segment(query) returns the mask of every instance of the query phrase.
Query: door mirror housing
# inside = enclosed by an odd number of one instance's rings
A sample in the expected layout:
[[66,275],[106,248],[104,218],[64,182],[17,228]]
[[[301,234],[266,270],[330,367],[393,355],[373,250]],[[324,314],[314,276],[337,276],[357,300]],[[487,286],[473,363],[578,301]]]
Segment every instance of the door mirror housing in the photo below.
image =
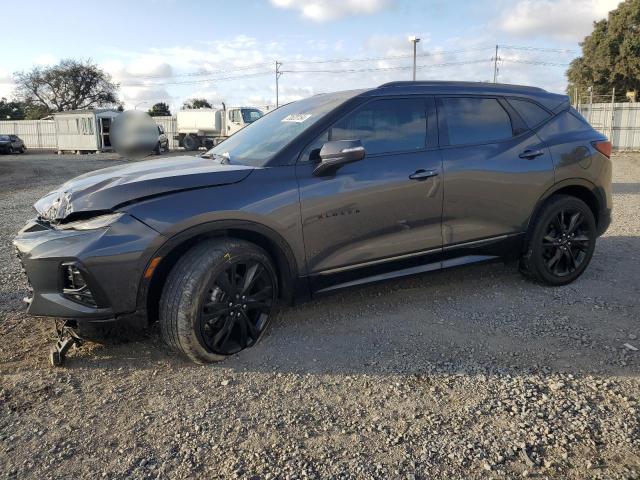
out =
[[365,156],[365,149],[360,140],[340,140],[334,141],[326,142],[320,150],[320,161],[315,168],[313,173],[316,177],[333,173],[342,166],[347,164],[362,160]]

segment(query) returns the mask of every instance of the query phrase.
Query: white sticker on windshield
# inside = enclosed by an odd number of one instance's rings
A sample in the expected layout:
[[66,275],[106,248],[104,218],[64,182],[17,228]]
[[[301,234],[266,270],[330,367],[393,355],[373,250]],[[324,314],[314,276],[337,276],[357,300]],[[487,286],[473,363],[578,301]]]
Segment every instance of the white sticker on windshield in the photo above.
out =
[[290,122],[301,123],[305,121],[313,115],[309,114],[290,114],[281,120],[281,122]]

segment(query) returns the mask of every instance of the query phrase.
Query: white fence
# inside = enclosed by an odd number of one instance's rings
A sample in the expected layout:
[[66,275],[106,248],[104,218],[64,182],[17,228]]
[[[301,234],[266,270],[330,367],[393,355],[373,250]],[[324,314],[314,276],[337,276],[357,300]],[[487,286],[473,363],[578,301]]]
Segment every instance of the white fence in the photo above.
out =
[[[57,150],[57,140],[54,120],[6,120],[0,122],[0,134],[14,134],[19,136],[25,143],[28,149],[40,149]],[[166,117],[153,117],[157,124],[163,126],[166,134],[169,140],[169,147],[172,149],[178,148],[178,142],[172,138],[176,133],[176,119],[173,115]]]
[[[627,150],[640,151],[640,103],[595,103],[578,105],[579,112],[598,130],[609,137],[615,150]],[[13,121],[0,121],[0,134],[15,134],[21,137],[29,149],[57,149],[56,135],[54,122],[50,120],[17,120]],[[178,149],[178,142],[174,139],[177,129],[175,115],[165,117],[153,117],[157,124],[162,125],[169,140],[169,148]]]
[[612,143],[615,150],[626,151],[640,151],[640,103],[594,103],[592,104],[583,104],[578,106],[578,110],[595,129],[608,136]]
[[54,120],[10,120],[8,121],[0,121],[0,134],[14,134],[19,136],[25,143],[28,149],[57,149],[57,141]]

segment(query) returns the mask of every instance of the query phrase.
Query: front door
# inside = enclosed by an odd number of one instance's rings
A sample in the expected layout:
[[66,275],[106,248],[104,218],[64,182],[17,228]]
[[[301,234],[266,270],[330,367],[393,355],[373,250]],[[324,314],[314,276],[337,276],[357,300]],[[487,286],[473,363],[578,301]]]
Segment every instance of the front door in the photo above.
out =
[[[301,212],[308,273],[313,275],[392,262],[400,257],[415,256],[431,253],[438,254],[442,246],[441,219],[443,195],[441,169],[441,156],[437,146],[437,129],[433,98],[413,97],[374,99],[360,106],[337,122],[325,132],[303,152],[297,168],[300,192]],[[364,160],[343,166],[333,176],[319,177],[312,175],[319,149],[326,140],[362,140],[366,153]]]
[[107,149],[111,148],[110,130],[111,124],[111,118],[100,118],[100,123],[101,129],[100,131],[102,146],[103,149]]
[[243,119],[241,113],[241,109],[232,109],[228,111],[227,126],[227,137],[232,135],[244,127]]

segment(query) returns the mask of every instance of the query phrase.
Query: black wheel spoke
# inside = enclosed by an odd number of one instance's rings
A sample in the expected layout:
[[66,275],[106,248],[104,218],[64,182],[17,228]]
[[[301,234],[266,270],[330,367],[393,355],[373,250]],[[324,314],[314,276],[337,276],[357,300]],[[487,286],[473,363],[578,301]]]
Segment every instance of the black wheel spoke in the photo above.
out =
[[223,346],[228,340],[234,325],[235,321],[233,317],[228,317],[225,322],[221,329],[216,333],[212,341],[213,345],[219,346]]
[[571,216],[568,228],[567,229],[567,233],[572,234],[576,229],[582,222],[582,215],[580,212],[576,212],[575,214]]
[[242,312],[242,318],[246,321],[249,333],[249,334],[254,341],[258,339],[259,335],[259,332],[256,326],[251,320],[248,316],[246,312]]
[[546,264],[548,268],[553,269],[555,267],[562,256],[562,252],[558,247],[555,252],[553,256],[548,260],[547,260]]
[[256,280],[260,278],[263,268],[259,263],[255,263],[248,268],[245,276],[243,285],[241,289],[241,294],[248,294],[251,290],[255,284]]
[[569,272],[575,270],[576,266],[576,261],[570,248],[566,248],[564,251],[564,256],[566,257],[567,261],[567,268]]
[[226,315],[231,312],[231,308],[227,302],[211,302],[204,305],[203,310],[203,314],[209,318]]

